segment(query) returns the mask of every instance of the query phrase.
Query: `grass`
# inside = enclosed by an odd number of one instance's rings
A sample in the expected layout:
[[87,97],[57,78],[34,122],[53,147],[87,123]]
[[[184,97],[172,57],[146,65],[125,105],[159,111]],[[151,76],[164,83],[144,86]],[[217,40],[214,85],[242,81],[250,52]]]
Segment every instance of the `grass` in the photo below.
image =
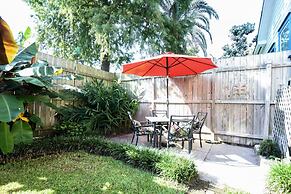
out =
[[291,193],[291,163],[287,163],[279,162],[272,166],[268,176],[268,186],[270,190],[276,193]]
[[136,169],[125,164],[120,161],[115,160],[110,157],[105,157],[93,155],[83,152],[78,152],[76,153],[71,152],[58,155],[53,155],[41,157],[41,158],[6,164],[0,166],[0,193],[86,193],[184,193],[188,190],[186,186],[165,180],[157,177],[150,173]]
[[236,189],[235,189],[227,186],[223,188],[223,192],[221,193],[228,194],[249,194],[251,193],[247,192]]

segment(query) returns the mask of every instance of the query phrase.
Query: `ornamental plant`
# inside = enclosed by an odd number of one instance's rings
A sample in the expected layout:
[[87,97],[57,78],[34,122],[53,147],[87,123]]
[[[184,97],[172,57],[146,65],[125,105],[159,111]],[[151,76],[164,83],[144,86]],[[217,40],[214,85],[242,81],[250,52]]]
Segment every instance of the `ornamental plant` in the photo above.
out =
[[138,106],[138,101],[137,97],[128,90],[125,89],[121,84],[116,81],[109,83],[95,79],[91,82],[87,82],[83,88],[79,91],[70,91],[66,90],[62,96],[67,96],[68,100],[72,100],[75,102],[63,107],[58,110],[58,113],[62,115],[62,118],[60,122],[64,122],[68,121],[82,124],[87,127],[87,131],[90,132],[101,135],[111,135],[117,133],[121,133],[126,127],[126,122],[129,119],[127,113],[129,111],[133,113],[137,112]]
[[82,136],[86,131],[86,127],[83,125],[82,124],[69,121],[63,121],[61,122],[56,124],[53,128],[59,135],[70,136]]
[[35,126],[40,124],[40,118],[33,114],[29,113],[28,106],[29,102],[42,102],[53,107],[53,106],[50,102],[51,97],[56,96],[54,92],[50,90],[51,82],[55,75],[62,73],[62,69],[58,69],[54,67],[48,66],[48,63],[44,61],[36,60],[35,56],[37,52],[37,47],[35,43],[17,53],[18,47],[6,22],[0,18],[0,100],[0,152],[6,154],[12,152],[15,144],[26,143],[32,142],[33,134],[32,130]]
[[278,144],[272,140],[270,139],[267,139],[263,140],[260,144],[259,150],[259,154],[268,158],[271,157],[271,156],[280,158],[281,156],[280,150]]
[[287,163],[279,162],[272,166],[268,175],[268,186],[271,191],[275,193],[291,193],[291,163]]

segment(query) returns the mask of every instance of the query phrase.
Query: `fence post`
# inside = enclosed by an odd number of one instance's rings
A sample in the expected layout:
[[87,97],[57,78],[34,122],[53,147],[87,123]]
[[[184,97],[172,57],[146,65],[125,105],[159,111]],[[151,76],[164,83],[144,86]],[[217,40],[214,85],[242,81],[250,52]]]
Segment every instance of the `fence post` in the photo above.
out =
[[156,102],[155,104],[156,96],[156,86],[155,77],[152,78],[153,90],[153,95],[152,106],[152,110],[155,110],[156,108]]
[[265,109],[264,120],[263,135],[264,139],[268,138],[269,137],[269,133],[270,117],[270,111],[271,95],[272,79],[272,64],[271,62],[267,62],[266,67],[266,73],[265,77],[266,79],[266,84],[265,101]]
[[215,111],[216,111],[215,105],[216,107],[215,98],[216,81],[216,70],[215,68],[212,72],[211,83],[211,96],[212,100],[211,107],[211,120],[210,118],[211,124],[211,129],[212,135],[211,133],[212,137],[211,136],[212,140],[216,140],[215,135],[216,122],[214,121],[216,121],[215,117],[216,119],[216,115]]

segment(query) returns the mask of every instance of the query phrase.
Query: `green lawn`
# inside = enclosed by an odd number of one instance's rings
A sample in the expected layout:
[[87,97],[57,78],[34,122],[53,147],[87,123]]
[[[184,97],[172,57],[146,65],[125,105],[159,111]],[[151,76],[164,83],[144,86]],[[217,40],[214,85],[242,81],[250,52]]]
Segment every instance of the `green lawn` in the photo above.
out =
[[173,182],[166,181],[151,174],[131,167],[109,157],[103,157],[89,154],[82,152],[76,153],[65,153],[61,155],[53,155],[31,160],[27,160],[4,165],[0,166],[0,193],[79,193],[183,193],[188,190],[186,187]]

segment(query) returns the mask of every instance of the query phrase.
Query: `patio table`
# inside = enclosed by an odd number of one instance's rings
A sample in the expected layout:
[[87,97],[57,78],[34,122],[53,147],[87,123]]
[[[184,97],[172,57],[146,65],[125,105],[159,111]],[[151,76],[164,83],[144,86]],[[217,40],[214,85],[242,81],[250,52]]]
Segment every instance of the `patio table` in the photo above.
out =
[[[145,117],[149,122],[153,124],[154,130],[154,136],[153,147],[157,147],[161,148],[161,144],[162,130],[162,126],[160,129],[160,133],[158,134],[157,126],[158,127],[160,125],[168,125],[168,124],[170,121],[171,120],[167,117],[156,117],[149,116]],[[158,140],[158,136],[159,134],[159,138]]]

